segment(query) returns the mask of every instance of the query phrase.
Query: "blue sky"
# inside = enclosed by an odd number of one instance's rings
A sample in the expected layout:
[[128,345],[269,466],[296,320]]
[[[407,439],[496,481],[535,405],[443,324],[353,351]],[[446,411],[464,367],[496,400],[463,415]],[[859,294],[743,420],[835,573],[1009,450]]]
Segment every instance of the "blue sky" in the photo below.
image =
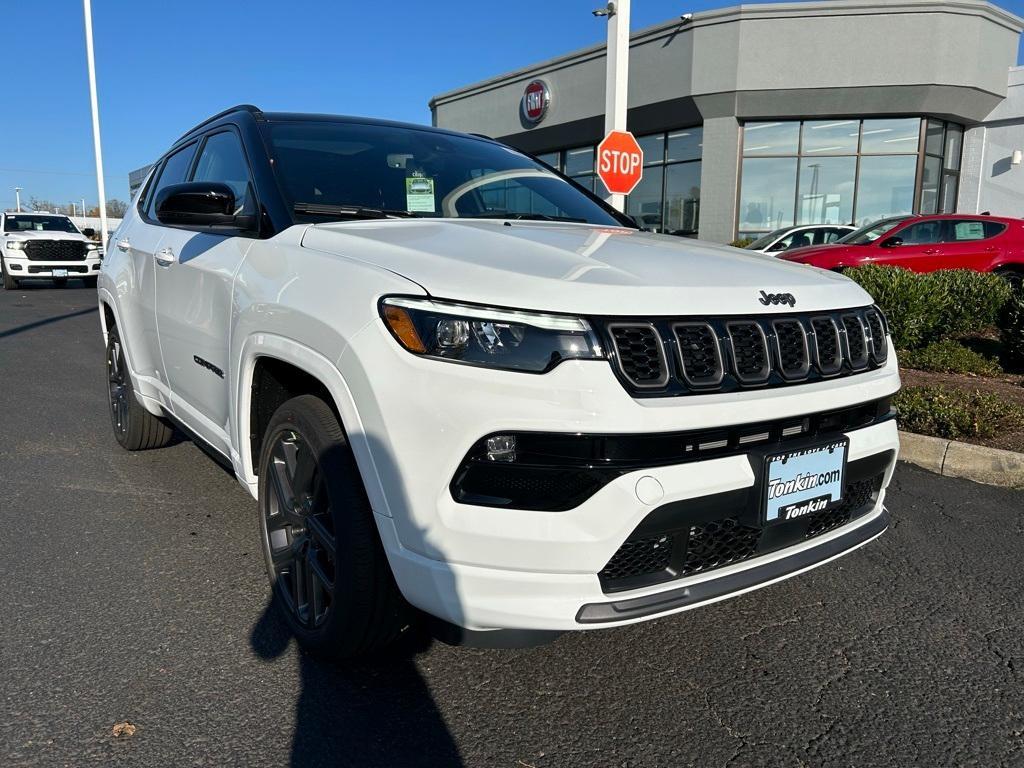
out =
[[[428,99],[434,94],[604,40],[605,22],[589,14],[602,0],[286,0],[93,0],[103,145],[108,197],[127,198],[127,173],[162,153],[177,136],[210,114],[237,103],[251,102],[263,108],[365,115],[429,123]],[[80,0],[0,0],[7,88],[0,128],[0,207],[14,206],[13,186],[23,186],[22,199],[34,196],[63,204],[85,197],[91,204],[96,198],[81,5]],[[692,11],[735,4],[727,0],[633,0],[632,27],[638,29]],[[1024,0],[1005,0],[999,5],[1024,16]]]

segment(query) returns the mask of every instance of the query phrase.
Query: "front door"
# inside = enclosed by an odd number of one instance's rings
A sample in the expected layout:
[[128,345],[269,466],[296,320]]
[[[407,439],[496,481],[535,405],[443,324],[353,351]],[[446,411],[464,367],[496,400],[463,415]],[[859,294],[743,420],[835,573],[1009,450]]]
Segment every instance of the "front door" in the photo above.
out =
[[[250,237],[220,234],[179,228],[168,228],[156,254],[156,312],[161,348],[169,379],[173,411],[177,417],[213,447],[230,457],[229,401],[232,383],[229,359],[233,278],[254,239]],[[229,185],[235,193],[238,213],[252,213],[255,209],[248,167],[240,140],[234,130],[226,129],[208,136],[199,152],[191,181],[218,181]]]

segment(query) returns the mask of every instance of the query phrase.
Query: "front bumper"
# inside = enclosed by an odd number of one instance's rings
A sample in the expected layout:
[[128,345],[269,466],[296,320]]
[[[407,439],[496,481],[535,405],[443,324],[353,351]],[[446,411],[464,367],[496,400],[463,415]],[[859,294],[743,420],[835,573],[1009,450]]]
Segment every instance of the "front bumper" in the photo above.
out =
[[[606,593],[598,575],[639,524],[658,506],[754,488],[760,479],[746,453],[626,472],[577,506],[563,511],[509,509],[456,503],[448,486],[467,452],[482,436],[502,431],[601,434],[643,434],[705,429],[823,412],[887,397],[900,388],[894,355],[884,368],[842,379],[775,389],[673,398],[632,399],[604,361],[565,363],[544,376],[496,371],[417,358],[399,349],[381,325],[373,324],[355,337],[337,363],[359,409],[359,426],[349,429],[352,441],[361,441],[368,461],[360,460],[383,542],[400,589],[413,605],[448,622],[471,629],[522,629],[559,631],[626,624],[683,610],[784,578],[858,546],[881,532],[884,495],[899,447],[896,426],[892,420],[849,431],[849,462],[887,454],[880,487],[870,509],[843,525],[809,540],[720,568],[640,588]],[[770,576],[761,566],[801,555],[782,571]],[[701,597],[666,603],[682,590]],[[662,490],[656,499],[645,491],[656,486]],[[749,571],[751,584],[735,577]]]
[[54,270],[66,270],[68,278],[79,278],[99,275],[102,258],[98,256],[91,256],[86,259],[66,262],[31,260],[22,256],[12,257],[9,250],[4,257],[4,266],[14,278],[21,279],[41,278],[45,279],[54,277]]

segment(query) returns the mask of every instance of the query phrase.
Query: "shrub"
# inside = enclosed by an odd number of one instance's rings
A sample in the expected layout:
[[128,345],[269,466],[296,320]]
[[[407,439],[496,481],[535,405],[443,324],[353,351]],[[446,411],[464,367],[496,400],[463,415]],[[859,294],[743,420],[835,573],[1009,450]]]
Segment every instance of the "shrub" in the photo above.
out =
[[1008,283],[996,275],[965,270],[945,270],[923,274],[896,267],[871,265],[847,270],[846,274],[860,284],[874,299],[889,319],[896,347],[902,349],[917,349],[934,342],[957,337],[996,324],[1011,293]]
[[992,394],[951,389],[939,386],[907,387],[899,392],[894,399],[901,428],[913,432],[950,439],[965,437],[990,437],[1002,431],[1024,428],[1024,407],[1007,402]]
[[744,237],[746,238],[739,238],[731,242],[730,245],[734,247],[741,248],[745,248],[754,242],[754,238]]
[[1024,286],[1018,286],[1012,297],[1007,303],[1000,324],[1003,349],[1004,364],[1009,368],[1024,369]]
[[996,376],[1002,372],[997,362],[953,340],[943,340],[918,350],[908,350],[900,353],[899,360],[901,366],[920,370],[951,373],[971,374],[982,376]]

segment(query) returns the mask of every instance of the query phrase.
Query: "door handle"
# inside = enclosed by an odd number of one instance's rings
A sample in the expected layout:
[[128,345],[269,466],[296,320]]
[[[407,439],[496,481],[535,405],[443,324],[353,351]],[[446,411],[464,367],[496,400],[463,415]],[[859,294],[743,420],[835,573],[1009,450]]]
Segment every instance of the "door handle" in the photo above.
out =
[[128,252],[131,248],[130,242],[127,238],[123,238],[116,242],[116,246],[120,251],[124,252]]
[[155,260],[162,266],[169,266],[177,261],[177,257],[171,248],[166,247],[155,253]]
[[939,252],[938,249],[930,248],[928,249],[924,249],[923,252],[925,254],[930,254],[928,255],[934,254]]

